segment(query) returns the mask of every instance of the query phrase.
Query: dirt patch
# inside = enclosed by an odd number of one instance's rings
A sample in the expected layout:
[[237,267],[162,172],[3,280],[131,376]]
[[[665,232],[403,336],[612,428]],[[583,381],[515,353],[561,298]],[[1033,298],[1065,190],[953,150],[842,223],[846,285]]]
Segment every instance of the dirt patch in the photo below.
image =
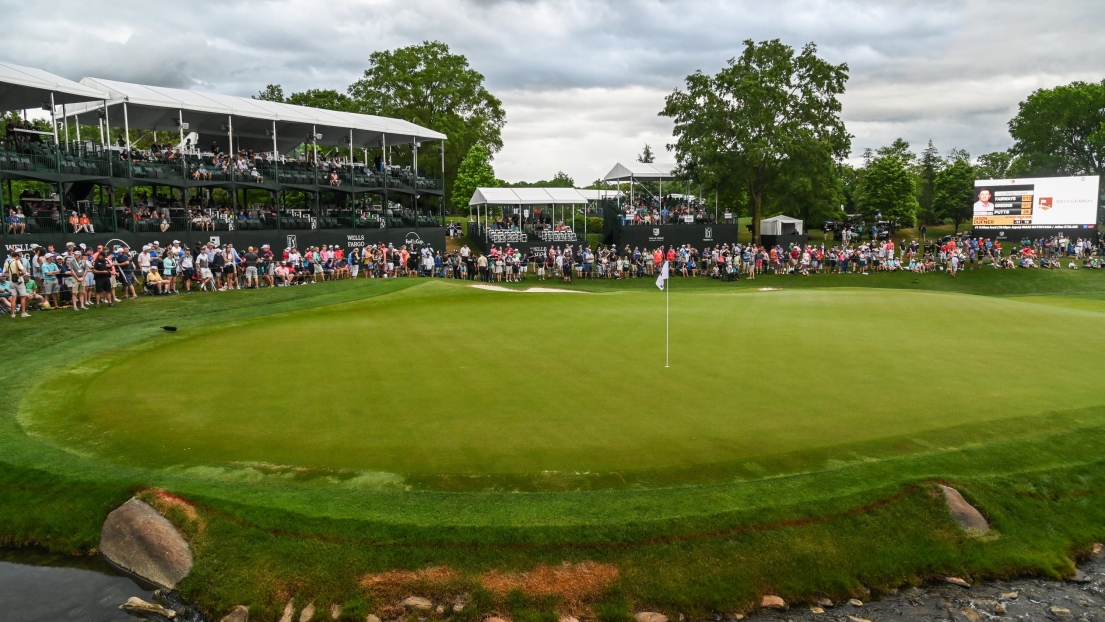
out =
[[142,490],[140,494],[163,515],[171,508],[176,508],[183,512],[189,521],[196,521],[199,516],[195,507],[184,499],[163,490],[155,489]]
[[358,584],[369,593],[380,598],[394,598],[411,595],[409,593],[416,591],[424,593],[438,593],[458,581],[461,577],[457,572],[446,566],[439,566],[415,571],[399,570],[393,570],[380,573],[366,574],[359,579]]
[[532,597],[560,596],[566,603],[576,604],[601,595],[609,589],[620,575],[616,566],[588,561],[576,564],[566,563],[556,566],[539,565],[529,571],[517,573],[508,573],[493,571],[484,574],[481,578],[482,585],[496,595],[503,596],[515,588]]

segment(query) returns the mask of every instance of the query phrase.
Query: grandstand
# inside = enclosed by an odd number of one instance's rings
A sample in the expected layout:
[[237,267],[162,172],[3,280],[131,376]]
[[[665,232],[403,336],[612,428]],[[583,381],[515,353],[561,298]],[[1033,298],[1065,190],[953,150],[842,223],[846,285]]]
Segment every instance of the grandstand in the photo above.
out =
[[[0,154],[0,210],[4,215],[3,242],[5,248],[80,242],[92,244],[114,239],[133,245],[168,236],[188,242],[213,236],[250,243],[255,239],[273,243],[286,229],[302,245],[416,241],[444,248],[444,166],[420,171],[418,154],[429,142],[443,164],[445,135],[402,120],[209,93],[88,78],[78,83],[32,68],[0,63],[0,113],[42,109],[51,113],[51,131],[10,124]],[[14,181],[38,182],[39,192],[14,195]],[[78,228],[75,223],[86,218],[89,226]]]
[[586,215],[597,209],[596,205],[605,200],[617,199],[618,191],[553,187],[543,188],[478,188],[469,202],[470,212],[467,235],[485,251],[490,245],[510,245],[525,252],[532,249],[542,252],[550,245],[576,245],[585,240],[588,233],[601,233],[601,230],[588,230]]

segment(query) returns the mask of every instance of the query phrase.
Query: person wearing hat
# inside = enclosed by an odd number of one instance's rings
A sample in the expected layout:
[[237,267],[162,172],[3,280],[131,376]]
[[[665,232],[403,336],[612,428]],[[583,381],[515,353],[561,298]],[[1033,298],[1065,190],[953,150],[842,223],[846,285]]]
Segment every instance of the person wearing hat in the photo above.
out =
[[146,286],[157,290],[158,295],[168,295],[170,283],[161,277],[156,266],[151,266],[149,274],[147,277]]
[[116,245],[114,248],[114,256],[113,260],[116,268],[118,278],[123,287],[123,296],[133,299],[138,298],[134,286],[135,281],[134,272],[134,258],[129,248]]
[[20,250],[12,250],[2,271],[9,277],[11,296],[11,315],[13,319],[22,304],[22,317],[30,317],[27,311],[27,291],[25,283],[28,277],[27,270],[23,264]]
[[61,272],[59,267],[55,261],[57,257],[54,253],[46,253],[45,260],[41,265],[43,290],[42,294],[53,307],[57,307],[59,303],[60,284],[58,276]]
[[112,286],[111,279],[113,264],[109,255],[104,252],[98,252],[93,259],[91,272],[93,276],[96,300],[96,306],[99,307],[103,301],[109,306],[113,306],[114,298],[114,289]]

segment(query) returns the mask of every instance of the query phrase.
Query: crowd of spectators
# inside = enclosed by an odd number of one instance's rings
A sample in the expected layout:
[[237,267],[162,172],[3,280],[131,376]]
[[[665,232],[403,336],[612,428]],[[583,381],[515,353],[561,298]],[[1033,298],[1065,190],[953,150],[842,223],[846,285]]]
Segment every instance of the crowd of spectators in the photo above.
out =
[[12,250],[0,272],[0,311],[28,318],[30,310],[70,308],[76,311],[108,305],[144,294],[157,296],[305,285],[343,279],[428,277],[515,283],[531,275],[541,280],[652,278],[666,260],[673,276],[736,280],[766,273],[799,275],[892,272],[917,273],[942,271],[954,277],[963,269],[1100,269],[1105,266],[1102,244],[1062,237],[1022,241],[1006,253],[1000,241],[962,236],[929,242],[879,241],[857,244],[797,244],[769,247],[748,244],[639,248],[553,246],[543,251],[525,253],[510,246],[492,248],[484,255],[465,246],[447,254],[425,246],[378,244],[344,250],[336,245],[274,251],[267,245],[238,249],[233,244],[197,243],[191,248],[176,240],[163,247],[157,241],[140,249],[69,244],[63,249],[38,247],[26,252]]
[[715,214],[704,207],[683,201],[679,201],[668,199],[664,201],[647,201],[642,199],[622,206],[621,220],[623,225],[657,225],[680,224],[712,224],[715,220]]

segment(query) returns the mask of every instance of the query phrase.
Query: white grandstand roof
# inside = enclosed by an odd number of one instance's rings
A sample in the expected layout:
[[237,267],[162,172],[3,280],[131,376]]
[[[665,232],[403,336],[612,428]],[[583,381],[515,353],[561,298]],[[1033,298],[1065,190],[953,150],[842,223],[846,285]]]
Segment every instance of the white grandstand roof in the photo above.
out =
[[468,205],[584,205],[592,201],[615,196],[619,193],[614,190],[600,190],[565,188],[477,188]]
[[631,180],[650,181],[661,181],[674,179],[673,170],[677,167],[673,164],[661,163],[643,163],[634,161],[627,163],[617,163],[604,178],[605,181],[627,181]]
[[[275,125],[278,147],[282,152],[305,142],[313,131],[323,136],[317,142],[322,145],[347,147],[351,130],[353,146],[359,149],[417,142],[445,140],[446,135],[403,120],[355,113],[334,111],[234,96],[128,83],[98,78],[84,78],[81,84],[101,93],[100,98],[108,100],[111,126],[122,127],[123,121],[122,103],[126,103],[127,119],[131,128],[161,131],[177,131],[176,118],[189,125],[187,132],[199,132],[201,142],[227,140],[228,132],[224,127],[232,122],[236,143],[234,147],[272,150],[271,133]],[[103,106],[103,102],[81,105],[68,113],[81,117],[80,123],[96,124],[95,116]]]
[[103,95],[96,90],[42,70],[4,62],[0,62],[0,111],[48,108],[51,102],[50,95],[54,95],[54,104],[59,105],[76,103],[102,99]]

